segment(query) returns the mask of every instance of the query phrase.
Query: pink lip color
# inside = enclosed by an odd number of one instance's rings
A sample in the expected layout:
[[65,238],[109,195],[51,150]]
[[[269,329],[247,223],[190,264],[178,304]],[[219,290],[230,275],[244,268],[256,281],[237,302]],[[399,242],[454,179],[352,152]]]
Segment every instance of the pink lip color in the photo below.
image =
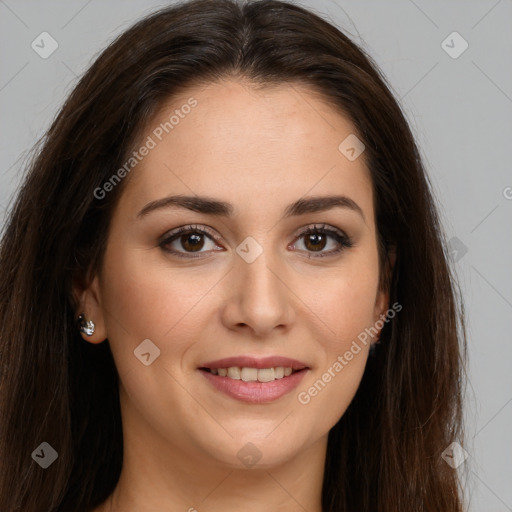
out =
[[229,396],[244,402],[255,403],[267,403],[278,399],[296,388],[309,369],[305,369],[293,373],[287,377],[264,383],[258,382],[247,382],[213,374],[206,370],[199,370],[212,385],[219,390]]

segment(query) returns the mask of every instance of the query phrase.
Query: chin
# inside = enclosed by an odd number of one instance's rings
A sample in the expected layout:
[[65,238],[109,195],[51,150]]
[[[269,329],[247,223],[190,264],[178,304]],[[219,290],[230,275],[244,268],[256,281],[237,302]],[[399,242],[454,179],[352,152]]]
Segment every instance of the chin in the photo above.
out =
[[220,443],[216,443],[215,446],[210,446],[208,451],[211,457],[227,467],[231,469],[267,469],[276,467],[287,462],[297,456],[301,448],[302,442],[282,433],[272,438],[272,435],[267,435],[271,430],[261,436],[255,436],[253,432],[248,431],[246,435],[237,436],[233,438],[226,438]]

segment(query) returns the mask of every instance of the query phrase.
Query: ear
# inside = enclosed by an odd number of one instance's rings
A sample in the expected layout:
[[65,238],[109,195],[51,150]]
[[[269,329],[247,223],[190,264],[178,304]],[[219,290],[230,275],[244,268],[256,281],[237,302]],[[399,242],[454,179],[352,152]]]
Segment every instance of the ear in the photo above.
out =
[[86,320],[90,320],[94,322],[95,326],[94,332],[91,336],[81,333],[82,338],[86,341],[95,344],[103,342],[107,337],[104,315],[102,306],[100,288],[97,274],[90,283],[85,285],[77,279],[73,281],[73,295],[77,304],[79,305],[79,311],[76,312],[76,319],[82,312]]
[[380,288],[377,294],[374,312],[374,322],[377,322],[384,314],[384,317],[389,308],[390,296],[390,288],[391,278],[396,260],[396,245],[389,245],[387,251],[387,258],[385,266],[383,270],[384,276],[383,274],[384,289]]

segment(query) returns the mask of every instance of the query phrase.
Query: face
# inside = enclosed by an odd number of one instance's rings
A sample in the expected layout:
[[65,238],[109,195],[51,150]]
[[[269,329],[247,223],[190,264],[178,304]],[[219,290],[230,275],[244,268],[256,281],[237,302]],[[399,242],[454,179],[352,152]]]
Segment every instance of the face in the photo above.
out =
[[[231,80],[193,88],[168,102],[149,125],[140,143],[151,149],[141,150],[113,216],[103,266],[90,287],[82,295],[84,311],[96,324],[96,333],[87,340],[96,344],[108,338],[119,374],[124,431],[136,431],[155,446],[225,467],[243,467],[247,455],[256,455],[262,468],[281,464],[324,439],[348,407],[361,381],[372,339],[361,337],[388,308],[388,295],[378,289],[379,269],[371,180],[363,155],[351,160],[338,147],[347,136],[355,133],[354,126],[312,91],[300,85],[281,85],[257,91],[247,82]],[[181,204],[170,196],[191,196]]]

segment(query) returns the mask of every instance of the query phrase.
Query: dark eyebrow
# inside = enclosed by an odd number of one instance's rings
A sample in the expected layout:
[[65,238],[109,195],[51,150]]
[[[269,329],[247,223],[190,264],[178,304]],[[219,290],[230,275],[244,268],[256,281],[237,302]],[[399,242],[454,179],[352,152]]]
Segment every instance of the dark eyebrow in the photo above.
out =
[[357,203],[349,197],[341,195],[336,195],[334,196],[314,196],[298,200],[287,207],[284,214],[284,218],[301,215],[309,213],[322,212],[334,208],[345,208],[356,212],[366,221],[363,211]]
[[[147,204],[136,216],[140,218],[145,216],[151,212],[163,208],[182,208],[204,214],[223,217],[229,217],[233,216],[234,209],[232,204],[206,197],[177,195],[167,197],[153,201]],[[363,211],[357,203],[348,197],[341,195],[333,196],[318,196],[303,198],[291,204],[285,209],[284,218],[299,216],[309,213],[322,212],[334,208],[346,208],[355,211],[366,221]]]

